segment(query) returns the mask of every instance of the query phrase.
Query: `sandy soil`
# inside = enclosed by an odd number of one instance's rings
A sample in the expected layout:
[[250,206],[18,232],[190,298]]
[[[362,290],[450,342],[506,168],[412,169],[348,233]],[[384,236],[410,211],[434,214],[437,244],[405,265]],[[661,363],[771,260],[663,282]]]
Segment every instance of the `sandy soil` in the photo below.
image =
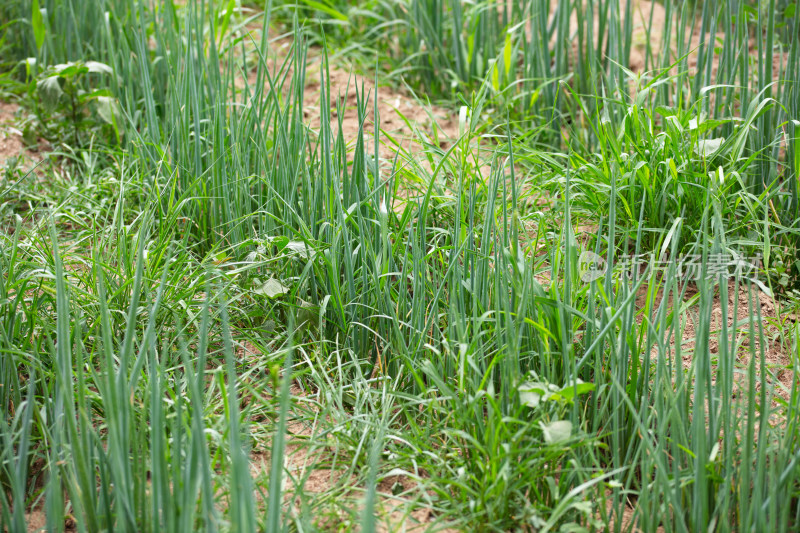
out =
[[4,102],[0,102],[0,163],[5,165],[10,157],[17,157],[24,152],[24,146],[22,140],[22,132],[15,128],[14,124],[18,122],[16,115],[20,107],[14,103]]
[[[317,498],[330,493],[334,501],[316,517],[315,524],[325,530],[338,531],[341,526],[352,519],[338,505],[360,510],[364,488],[353,475],[348,474],[349,459],[337,456],[327,440],[325,430],[335,423],[331,419],[320,421],[318,411],[311,406],[317,405],[316,395],[305,391],[295,384],[291,388],[291,396],[295,402],[287,426],[283,487],[285,504],[291,513],[301,513],[299,494]],[[411,532],[434,531],[453,532],[458,531],[436,522],[431,507],[425,503],[426,490],[413,477],[395,470],[378,477],[376,506],[379,532]],[[251,455],[251,471],[254,481],[265,490],[269,482],[270,460],[270,442],[257,443]],[[317,413],[311,413],[314,422],[309,421],[309,408]],[[302,403],[304,407],[300,411],[296,410],[297,405]]]
[[25,147],[23,140],[23,134],[18,128],[20,121],[19,115],[20,109],[18,105],[14,103],[0,101],[0,169],[12,167],[19,161],[21,168],[25,171],[30,170],[36,163],[42,159],[41,155]]
[[[45,166],[50,164],[47,158],[47,153],[52,149],[47,141],[39,138],[36,146],[30,147],[26,146],[22,132],[19,128],[21,123],[21,109],[16,103],[0,101],[0,192],[23,180],[36,180],[39,185],[46,172]],[[32,170],[31,176],[26,174]]]
[[[782,329],[788,330],[787,338],[791,336],[794,321],[782,308],[780,301],[753,286],[751,293],[745,286],[739,286],[737,291],[729,285],[726,296],[727,315],[723,315],[722,297],[717,286],[711,305],[711,315],[708,348],[712,361],[712,383],[716,382],[714,375],[717,365],[714,361],[720,356],[720,340],[723,324],[727,324],[728,343],[734,330],[733,340],[737,343],[735,367],[741,371],[734,374],[734,398],[748,388],[747,369],[755,352],[758,357],[763,349],[766,375],[761,376],[760,368],[756,367],[757,390],[761,390],[761,380],[772,388],[773,399],[776,395],[788,401],[793,379],[798,379],[792,368],[791,346],[786,346],[782,340]],[[684,371],[692,369],[697,337],[700,304],[696,303],[683,315],[681,339],[670,338],[670,352],[674,354],[679,343]],[[637,295],[637,308],[641,310],[636,319],[640,325],[645,318],[646,309],[656,309],[663,299],[663,290],[659,289],[653,300],[652,306],[647,305],[648,287],[643,284]],[[757,338],[759,326],[762,328],[765,345],[750,337],[750,313],[760,313],[760,320],[754,324]],[[697,295],[697,289],[691,284],[684,293],[684,304]],[[669,304],[671,309],[674,294],[670,294]],[[736,305],[736,317],[732,316]],[[652,356],[658,352],[655,346]],[[778,404],[773,400],[773,407]]]
[[[378,108],[380,134],[378,156],[382,170],[387,176],[398,153],[398,167],[411,168],[410,160],[430,171],[431,164],[423,154],[427,151],[447,150],[459,137],[459,120],[456,112],[428,103],[400,88],[382,85],[376,87],[374,77],[355,74],[349,66],[335,61],[330,64],[327,78],[323,78],[321,71],[322,58],[320,49],[309,48],[303,99],[304,121],[315,136],[320,132],[323,106],[327,108],[330,128],[335,138],[341,132],[349,148],[353,148],[362,127],[368,158],[374,154],[374,106]],[[271,56],[266,60],[269,70],[275,73],[292,51],[292,37],[271,35]],[[399,184],[398,199],[394,206],[394,211],[402,211],[407,200],[415,196],[414,184],[404,181]],[[366,120],[360,125],[358,115],[358,92],[362,100],[367,99]],[[262,28],[255,24],[245,27],[254,42],[260,42]],[[256,66],[252,64],[247,73],[247,83],[252,87],[256,82]],[[328,102],[322,103],[323,80],[330,84]],[[287,78],[281,91],[287,95],[293,70],[289,68]],[[237,87],[244,88],[245,80],[238,80]],[[348,161],[352,161],[353,151],[348,150]]]

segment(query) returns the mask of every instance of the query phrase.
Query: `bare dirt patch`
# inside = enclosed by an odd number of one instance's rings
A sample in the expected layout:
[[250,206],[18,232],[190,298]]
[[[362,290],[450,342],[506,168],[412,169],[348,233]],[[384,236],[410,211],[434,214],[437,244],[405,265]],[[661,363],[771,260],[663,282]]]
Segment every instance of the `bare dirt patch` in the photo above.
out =
[[[712,297],[707,348],[714,367],[718,358],[727,356],[727,351],[720,352],[723,331],[728,343],[735,346],[736,359],[734,365],[743,371],[735,376],[734,394],[739,394],[747,384],[746,370],[754,356],[759,359],[763,353],[766,375],[760,376],[760,365],[756,365],[758,389],[762,383],[774,386],[774,393],[788,401],[793,380],[798,379],[792,368],[791,347],[786,345],[782,329],[787,319],[779,301],[755,287],[740,285],[735,288],[731,282],[725,292],[725,313],[723,309],[723,296],[718,285]],[[683,294],[683,300],[678,306],[685,305],[695,299],[682,315],[680,327],[676,329],[680,334],[680,338],[669,338],[670,352],[676,354],[679,347],[683,369],[688,371],[692,368],[698,339],[698,326],[701,319],[696,286],[689,285]],[[658,290],[649,304],[648,286],[644,284],[638,291],[636,302],[640,311],[636,319],[640,325],[648,315],[649,319],[654,319],[654,311],[663,302],[663,287]],[[668,304],[670,309],[677,308],[673,303],[675,295],[670,293]],[[750,316],[754,319],[754,336],[750,331]],[[758,337],[763,334],[763,347]],[[658,351],[657,344],[652,350]]]
[[[290,388],[292,398],[310,406],[308,413],[301,409],[291,409],[290,419],[287,423],[286,443],[283,464],[283,503],[295,513],[301,512],[302,499],[330,500],[330,505],[323,504],[323,511],[316,519],[320,527],[334,530],[363,511],[364,486],[349,467],[350,459],[335,452],[335,443],[329,440],[331,420],[324,419],[314,412],[315,396],[294,383]],[[429,494],[422,483],[395,469],[386,474],[379,475],[375,502],[378,531],[388,532],[458,531],[438,521],[428,500]],[[271,458],[268,442],[263,442],[256,445],[251,456],[251,474],[257,487],[266,492],[269,481]],[[260,503],[257,488],[256,499]]]
[[47,523],[46,519],[46,515],[43,509],[35,509],[26,514],[27,531],[30,533],[34,533],[46,530]]
[[8,170],[17,167],[24,172],[34,169],[35,165],[44,159],[40,153],[34,151],[25,145],[22,132],[18,127],[20,123],[20,107],[17,103],[0,101],[0,181],[4,181],[4,176]]
[[22,139],[22,132],[15,128],[14,124],[18,123],[16,116],[20,108],[17,104],[6,102],[0,102],[0,157],[3,164],[7,163],[8,158],[13,157],[17,157],[24,151],[24,147]]

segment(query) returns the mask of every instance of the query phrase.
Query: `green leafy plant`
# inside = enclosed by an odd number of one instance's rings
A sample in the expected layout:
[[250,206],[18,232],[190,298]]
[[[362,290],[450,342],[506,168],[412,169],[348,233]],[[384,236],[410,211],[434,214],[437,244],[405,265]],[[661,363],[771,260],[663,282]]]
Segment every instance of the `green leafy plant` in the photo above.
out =
[[75,147],[85,146],[91,140],[91,136],[98,132],[102,135],[103,140],[119,142],[121,127],[118,103],[110,89],[97,87],[107,85],[110,79],[113,83],[114,73],[110,66],[94,61],[78,61],[53,66],[42,71],[36,82],[36,91],[38,118],[43,127],[45,135],[52,141],[63,141],[65,137],[70,137]]

